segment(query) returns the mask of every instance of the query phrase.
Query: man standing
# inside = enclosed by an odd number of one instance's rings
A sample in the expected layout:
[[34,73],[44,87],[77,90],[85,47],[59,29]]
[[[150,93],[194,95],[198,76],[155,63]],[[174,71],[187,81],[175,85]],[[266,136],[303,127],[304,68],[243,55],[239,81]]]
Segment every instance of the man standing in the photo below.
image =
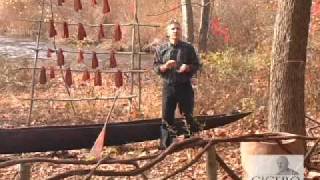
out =
[[167,34],[169,42],[163,44],[155,51],[154,68],[155,72],[163,78],[162,105],[162,118],[164,123],[161,128],[161,135],[160,144],[161,148],[167,147],[172,143],[172,139],[176,134],[177,130],[175,124],[175,112],[177,104],[178,104],[180,110],[184,116],[189,127],[189,132],[192,133],[199,130],[198,124],[193,120],[194,98],[194,94],[191,83],[192,76],[196,73],[200,66],[199,59],[195,51],[194,47],[190,44],[181,40],[181,27],[179,22],[175,20],[171,20],[167,26]]

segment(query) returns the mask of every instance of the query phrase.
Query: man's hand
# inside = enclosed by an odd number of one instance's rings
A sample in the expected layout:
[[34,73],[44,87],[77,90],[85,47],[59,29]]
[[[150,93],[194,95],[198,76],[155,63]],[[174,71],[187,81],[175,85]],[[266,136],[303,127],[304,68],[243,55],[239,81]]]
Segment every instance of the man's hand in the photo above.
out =
[[189,72],[191,68],[190,67],[190,66],[186,64],[182,64],[179,69],[179,70],[176,71],[179,73],[184,73]]
[[160,67],[161,72],[165,72],[166,70],[171,69],[176,67],[176,61],[174,60],[168,60],[166,63],[161,66]]

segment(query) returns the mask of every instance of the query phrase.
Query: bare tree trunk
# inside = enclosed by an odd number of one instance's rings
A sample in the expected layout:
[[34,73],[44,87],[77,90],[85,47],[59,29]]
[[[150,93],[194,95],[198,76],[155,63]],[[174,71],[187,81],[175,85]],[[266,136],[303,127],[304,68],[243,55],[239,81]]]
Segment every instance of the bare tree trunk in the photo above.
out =
[[182,35],[184,40],[188,42],[193,43],[194,39],[193,18],[193,14],[192,9],[191,0],[181,0],[182,14],[182,28],[183,30]]
[[306,50],[308,39],[308,33],[310,18],[310,12],[312,0],[278,0],[278,11],[274,30],[274,34],[271,69],[270,84],[269,119],[268,126],[269,130],[276,132],[280,131],[305,135],[305,116],[304,93]]
[[[201,12],[201,22],[199,32],[199,45],[198,47],[200,52],[206,52],[207,48],[207,40],[209,27],[210,15],[210,8],[211,8],[210,0],[201,0],[202,2],[202,7],[203,5]],[[215,1],[213,0],[211,2],[212,3]]]

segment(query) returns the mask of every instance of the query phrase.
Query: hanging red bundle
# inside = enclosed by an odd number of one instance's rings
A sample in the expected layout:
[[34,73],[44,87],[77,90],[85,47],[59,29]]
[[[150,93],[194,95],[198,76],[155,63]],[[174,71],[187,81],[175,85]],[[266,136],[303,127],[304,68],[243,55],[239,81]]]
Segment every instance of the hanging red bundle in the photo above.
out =
[[63,29],[64,33],[63,38],[69,38],[69,33],[68,26],[67,22],[63,22]]
[[48,47],[47,54],[47,56],[48,58],[53,56],[51,54],[55,51],[53,50],[49,48]]
[[92,54],[92,68],[94,69],[98,67],[98,59],[95,51],[93,51]]
[[58,0],[58,6],[62,6],[62,3],[65,1],[61,0]]
[[122,32],[119,24],[117,24],[115,25],[114,34],[114,40],[116,41],[120,41],[122,37]]
[[108,0],[103,0],[103,14],[106,14],[110,12],[110,8]]
[[110,56],[110,66],[109,67],[111,68],[115,68],[117,66],[117,62],[115,57],[115,53],[112,49]]
[[78,62],[79,64],[84,63],[84,53],[81,49],[78,54]]
[[86,36],[87,38],[87,36],[86,32],[82,23],[79,23],[78,26],[78,40],[83,40]]
[[46,84],[47,80],[46,75],[46,71],[45,67],[41,67],[40,76],[39,80],[40,84]]
[[81,0],[74,0],[74,10],[77,12],[82,9],[82,5]]
[[60,48],[59,47],[57,54],[57,62],[58,66],[63,66],[64,64],[64,59],[63,50]]
[[72,87],[71,86],[73,83],[72,78],[72,74],[70,68],[67,68],[65,78],[65,82],[68,87]]
[[92,0],[92,5],[94,5],[92,6],[97,5],[97,1],[96,0]]
[[57,35],[57,32],[54,25],[54,21],[51,19],[49,22],[49,37],[51,38]]
[[90,74],[88,70],[85,70],[83,73],[82,80],[85,81],[90,80]]
[[98,39],[100,42],[101,39],[105,38],[105,36],[103,26],[101,23],[99,27]]
[[101,73],[98,69],[95,73],[94,84],[94,86],[102,86],[102,78]]
[[118,70],[115,74],[115,86],[118,88],[122,86],[123,84],[123,78],[121,70]]
[[54,67],[52,65],[50,68],[50,72],[49,76],[51,79],[55,78],[55,76]]

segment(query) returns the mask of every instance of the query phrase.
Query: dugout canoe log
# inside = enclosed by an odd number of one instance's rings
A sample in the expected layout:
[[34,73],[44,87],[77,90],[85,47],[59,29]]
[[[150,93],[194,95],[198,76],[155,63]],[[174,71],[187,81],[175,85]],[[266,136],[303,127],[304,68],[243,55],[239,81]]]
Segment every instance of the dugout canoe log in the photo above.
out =
[[[0,129],[0,154],[9,154],[33,152],[40,152],[64,150],[70,150],[86,148],[91,148],[101,130],[102,130],[103,124],[94,124],[90,125],[57,126],[55,126],[21,128],[7,129]],[[111,146],[159,139],[160,135],[161,118],[157,119],[150,119],[127,122],[113,123],[108,124],[106,128],[106,136],[105,145]],[[250,114],[250,112],[247,113],[227,114],[208,116],[195,116],[194,118],[204,125],[204,130],[210,129],[225,125],[236,121]],[[178,119],[177,122],[181,133],[184,126],[184,122]]]

